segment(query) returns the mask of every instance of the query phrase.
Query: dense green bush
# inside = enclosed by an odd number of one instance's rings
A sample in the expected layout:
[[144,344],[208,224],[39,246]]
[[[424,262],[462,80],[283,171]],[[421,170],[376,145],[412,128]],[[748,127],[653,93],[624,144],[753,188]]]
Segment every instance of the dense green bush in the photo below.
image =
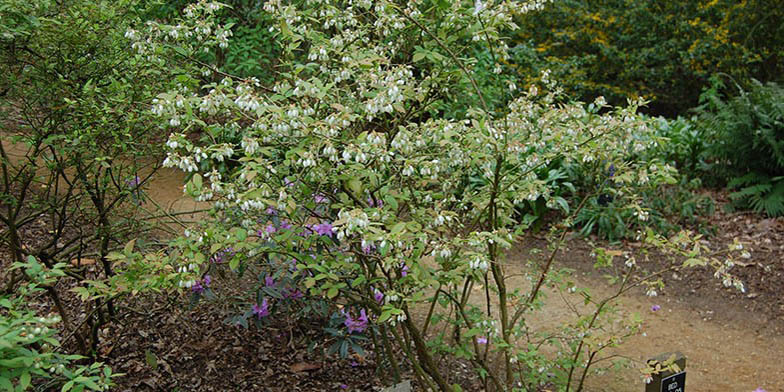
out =
[[718,72],[724,72],[743,82],[752,78],[764,81],[779,81],[784,73],[784,23],[784,7],[776,7],[764,0],[736,1],[732,0],[664,1],[606,0],[596,1],[568,0],[556,2],[540,13],[526,15],[520,18],[521,29],[513,33],[514,48],[512,61],[526,80],[534,79],[541,69],[552,68],[554,77],[564,82],[566,90],[587,101],[603,94],[612,105],[624,102],[626,98],[640,96],[652,100],[650,111],[674,117],[697,105],[701,88],[707,86],[709,77]]
[[[38,271],[54,280],[38,287],[46,294],[35,299],[51,306],[59,315],[58,327],[66,337],[64,345],[91,359],[98,358],[99,330],[116,317],[120,298],[143,289],[129,282],[143,279],[142,269],[133,271],[134,276],[123,277],[130,265],[121,265],[110,260],[111,252],[124,246],[130,238],[152,239],[148,233],[156,222],[165,230],[165,221],[153,205],[145,204],[144,190],[159,167],[163,152],[161,132],[149,125],[154,88],[187,84],[189,79],[177,76],[187,70],[170,63],[164,68],[133,52],[129,38],[125,36],[128,25],[139,21],[147,8],[146,0],[96,1],[90,0],[52,1],[7,0],[0,5],[0,119],[2,123],[0,154],[0,246],[8,250],[11,259],[2,261],[5,267],[33,260]],[[11,304],[29,300],[19,288],[27,287],[33,277],[21,270],[8,268],[4,272],[3,293]],[[17,334],[31,314],[27,309],[6,306],[10,315],[8,337]],[[77,391],[95,384],[85,373],[71,381],[58,376],[51,379]],[[73,286],[80,296],[78,300],[67,293]],[[30,377],[14,373],[21,383]],[[21,352],[31,348],[16,347]]]
[[756,81],[748,91],[741,89],[738,95],[733,97],[726,97],[720,94],[724,86],[719,80],[715,79],[714,86],[705,92],[703,105],[699,109],[698,127],[711,143],[709,150],[716,172],[722,175],[729,188],[737,191],[730,195],[736,208],[748,208],[773,216],[784,215],[784,140],[784,87],[774,83],[763,84]]

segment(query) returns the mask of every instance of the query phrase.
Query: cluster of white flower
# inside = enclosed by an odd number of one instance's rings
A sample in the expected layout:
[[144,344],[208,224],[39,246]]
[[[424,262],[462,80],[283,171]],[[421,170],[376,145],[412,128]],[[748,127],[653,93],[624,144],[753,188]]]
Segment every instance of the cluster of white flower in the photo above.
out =
[[474,258],[469,262],[469,268],[473,270],[479,270],[483,272],[487,271],[489,267],[489,265],[488,261],[484,258],[480,256],[478,256]]
[[[338,213],[338,221],[336,221],[333,231],[337,232],[337,237],[340,241],[353,234],[360,234],[371,224],[368,216],[362,209],[356,209],[351,211],[345,211],[343,210]],[[387,244],[383,243],[382,246]]]

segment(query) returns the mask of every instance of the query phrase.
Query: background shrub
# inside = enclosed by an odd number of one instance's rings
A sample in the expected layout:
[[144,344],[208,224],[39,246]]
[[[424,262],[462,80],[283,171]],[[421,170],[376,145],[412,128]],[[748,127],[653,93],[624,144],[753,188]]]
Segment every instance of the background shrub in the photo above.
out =
[[513,62],[526,80],[535,79],[540,69],[551,68],[556,79],[564,81],[566,90],[577,98],[589,101],[602,94],[613,104],[624,102],[626,98],[640,96],[652,101],[648,112],[674,117],[697,105],[701,89],[707,86],[710,76],[720,72],[731,75],[746,87],[747,80],[778,81],[784,74],[784,63],[780,60],[784,54],[784,8],[772,7],[766,0],[735,1],[731,0],[665,1],[605,0],[598,1],[569,0],[555,2],[541,12],[524,15],[519,20],[522,28],[513,33]]
[[784,215],[784,183],[781,178],[784,174],[784,89],[779,84],[754,82],[749,90],[740,89],[738,96],[728,97],[720,94],[724,86],[717,77],[713,87],[703,94],[704,103],[699,109],[698,125],[703,135],[709,135],[708,140],[712,140],[709,151],[718,173],[721,173],[729,189],[736,191],[730,195],[736,208],[747,208],[773,216]]

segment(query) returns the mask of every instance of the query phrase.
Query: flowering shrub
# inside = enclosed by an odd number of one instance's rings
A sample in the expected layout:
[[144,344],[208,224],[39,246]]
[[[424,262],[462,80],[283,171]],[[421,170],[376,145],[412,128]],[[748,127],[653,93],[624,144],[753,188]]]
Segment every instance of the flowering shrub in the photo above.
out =
[[[259,277],[236,323],[262,322],[286,311],[319,312],[329,319],[327,332],[342,339],[334,351],[358,350],[353,337],[369,335],[399,378],[397,360],[389,347],[392,340],[403,350],[421,384],[434,390],[458,390],[436,364],[441,355],[467,361],[496,390],[528,390],[549,382],[579,390],[596,354],[634,332],[636,321],[614,324],[610,304],[614,297],[599,301],[587,297],[592,310],[558,332],[539,330],[528,323],[542,305],[543,287],[553,285],[568,290],[568,279],[553,267],[553,259],[584,202],[571,204],[554,190],[560,183],[541,179],[536,171],[557,161],[567,164],[584,164],[601,194],[609,185],[606,172],[611,167],[613,192],[626,195],[635,208],[634,185],[658,174],[662,167],[625,159],[631,152],[643,150],[653,137],[645,120],[636,114],[637,101],[626,108],[610,108],[600,99],[590,105],[566,103],[556,83],[543,74],[542,83],[520,92],[514,84],[501,86],[510,104],[499,107],[486,101],[473,77],[474,59],[458,57],[477,48],[487,48],[497,63],[508,55],[501,31],[515,27],[512,15],[541,8],[545,2],[419,2],[314,0],[310,1],[266,1],[264,8],[274,21],[271,28],[283,50],[273,84],[227,75],[218,83],[160,93],[152,109],[171,132],[165,164],[192,173],[184,191],[199,200],[213,203],[212,219],[190,229],[174,243],[183,286],[203,288],[207,273],[214,278],[227,270]],[[211,17],[221,4],[203,0],[188,7],[177,25],[150,24],[146,29],[127,32],[135,49],[157,62],[229,45],[227,29]],[[512,287],[506,253],[531,224],[514,212],[520,202],[540,200],[550,209],[561,211],[565,219],[552,227],[553,249],[545,263],[522,273],[528,279]],[[469,96],[478,103],[460,116],[448,116],[436,109],[443,103]],[[627,277],[619,293],[644,283]],[[204,73],[215,70],[205,63]]]
[[62,386],[60,390],[64,391],[77,390],[108,390],[117,374],[112,374],[111,369],[98,362],[87,365],[77,365],[76,361],[85,358],[79,355],[69,355],[61,352],[58,337],[59,331],[57,325],[61,320],[56,314],[40,318],[26,306],[31,298],[41,292],[45,291],[43,287],[56,282],[57,278],[64,276],[63,264],[56,265],[54,269],[47,269],[30,255],[26,263],[15,263],[13,269],[23,269],[29,280],[27,284],[19,287],[15,296],[0,296],[0,342],[0,386],[9,391],[26,391],[34,385]]

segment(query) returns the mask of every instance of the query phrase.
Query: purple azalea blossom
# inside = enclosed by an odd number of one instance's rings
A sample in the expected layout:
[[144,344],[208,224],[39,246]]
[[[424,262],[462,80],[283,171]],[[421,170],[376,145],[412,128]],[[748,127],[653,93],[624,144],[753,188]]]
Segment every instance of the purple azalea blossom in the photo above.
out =
[[211,256],[211,261],[218,264],[222,263],[228,259],[232,258],[235,254],[236,253],[231,246],[226,248],[218,252],[212,257]]
[[372,207],[376,207],[380,208],[383,207],[383,202],[382,200],[378,200],[377,203],[372,197],[368,197],[367,201],[369,206]]
[[384,300],[384,295],[380,290],[376,289],[374,289],[374,298],[376,302],[380,305],[383,304]]
[[654,305],[651,307],[651,311],[655,312],[661,309],[662,308],[658,305]]
[[377,248],[373,245],[367,245],[363,247],[362,246],[362,251],[366,254],[370,254]]
[[141,182],[141,180],[139,176],[134,176],[133,178],[126,180],[126,185],[131,188],[135,188],[139,186]]
[[401,271],[401,276],[403,277],[407,276],[409,269],[409,267],[405,264],[403,264]]
[[476,342],[479,344],[486,344],[488,343],[488,339],[486,337],[480,336],[476,338]]
[[353,319],[350,314],[344,311],[342,312],[346,318],[344,324],[347,328],[349,333],[358,332],[362,332],[366,329],[368,324],[368,320],[365,309],[360,310],[360,315],[357,319]]
[[325,196],[320,194],[318,194],[314,196],[314,199],[315,203],[320,204],[326,203],[330,200]]
[[320,235],[325,236],[331,237],[333,236],[332,225],[329,223],[323,223],[312,226],[313,231],[314,231]]
[[287,289],[285,295],[284,293],[285,298],[292,299],[300,299],[304,297],[304,293],[297,289]]
[[201,280],[199,280],[195,281],[195,282],[191,288],[192,292],[199,294],[201,294],[209,287],[211,283],[211,279],[210,275],[205,275],[205,277]]
[[259,319],[261,319],[269,315],[269,305],[267,300],[266,298],[262,301],[261,305],[255,304],[252,307],[252,314],[253,314]]

